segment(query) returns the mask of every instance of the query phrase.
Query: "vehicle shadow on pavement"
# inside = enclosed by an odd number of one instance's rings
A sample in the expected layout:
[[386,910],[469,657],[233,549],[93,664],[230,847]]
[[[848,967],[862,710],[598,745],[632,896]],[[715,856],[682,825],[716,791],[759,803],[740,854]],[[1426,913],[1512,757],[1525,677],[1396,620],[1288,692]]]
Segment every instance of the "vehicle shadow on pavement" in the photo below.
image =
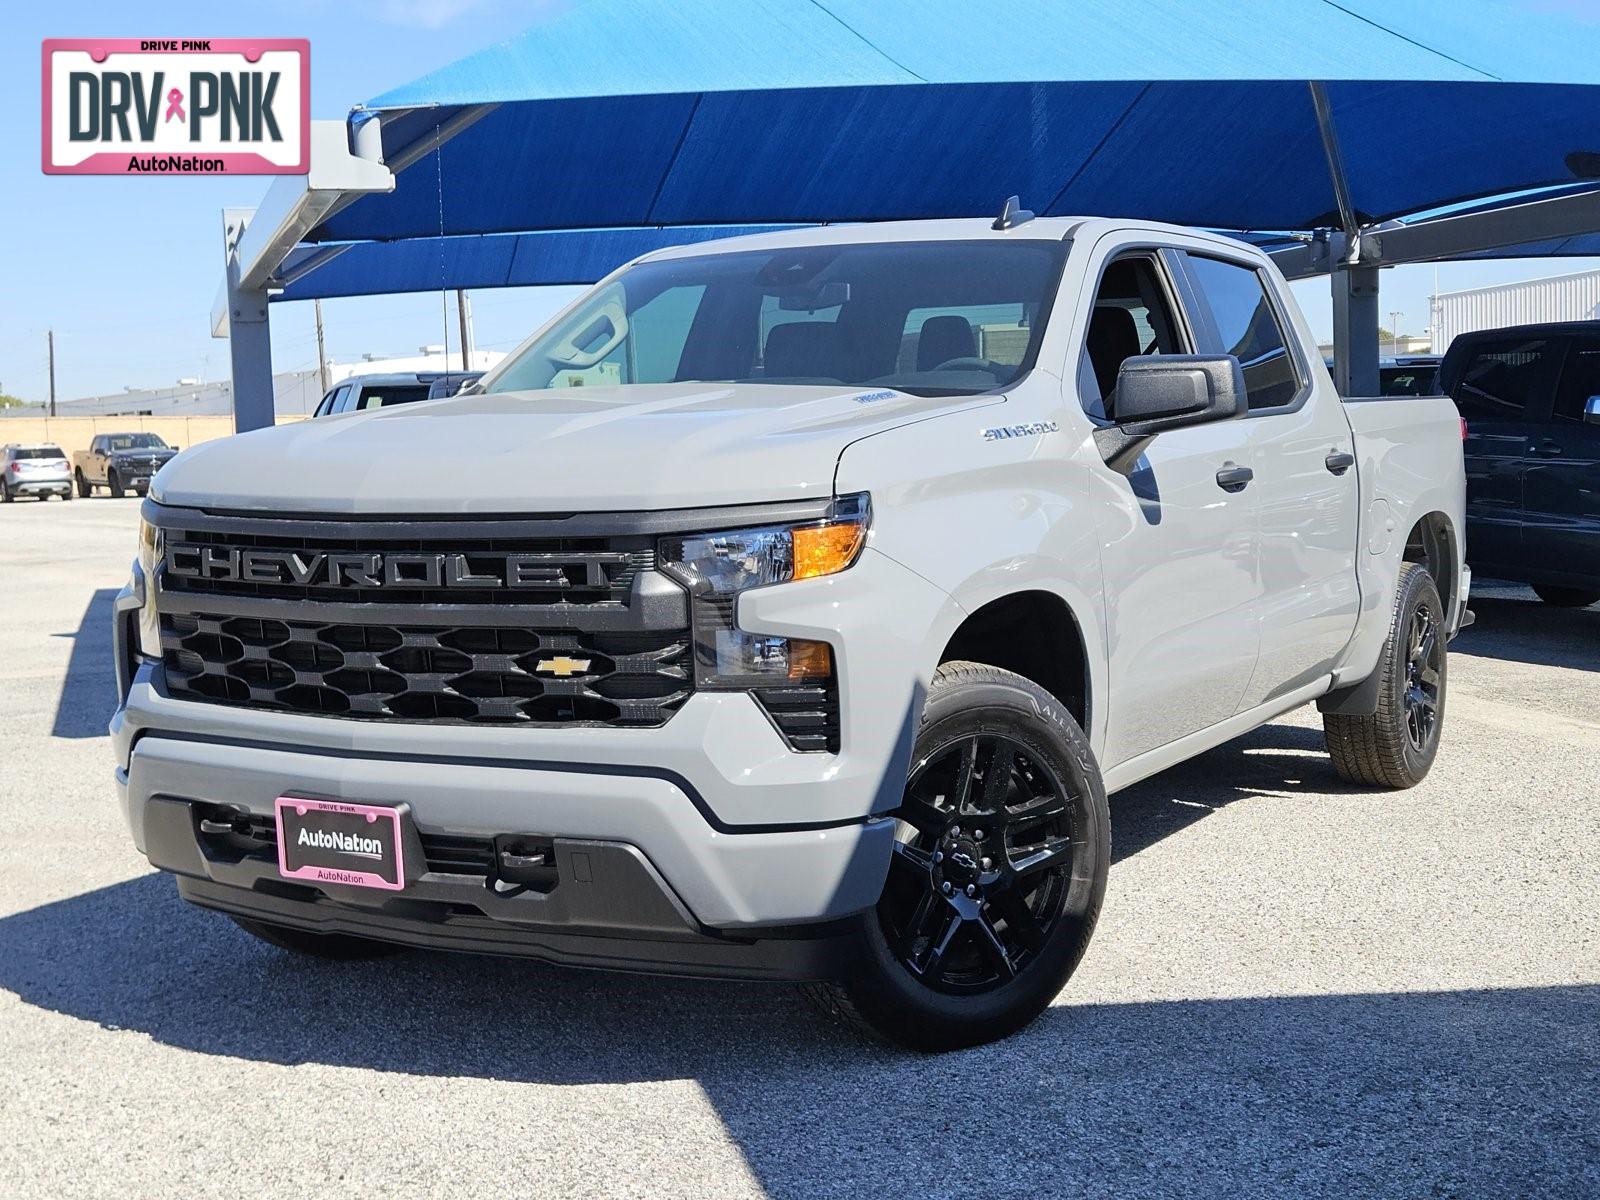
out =
[[63,738],[103,737],[117,705],[115,668],[112,643],[112,615],[117,589],[101,588],[92,593],[75,633],[52,635],[56,637],[71,637],[73,644],[51,731],[52,736]]
[[689,1079],[699,1084],[767,1193],[782,1197],[889,1195],[1593,1195],[1600,1181],[1593,1082],[1600,1067],[1600,986],[1058,1006],[1009,1042],[935,1058],[893,1051],[832,1028],[787,987],[661,980],[556,969],[509,960],[417,953],[346,966],[296,958],[252,940],[223,919],[182,905],[170,880],[153,874],[0,919],[0,984],[30,1005],[197,1053],[279,1064],[317,1063],[392,1072],[561,1086]]
[[1600,672],[1600,605],[1582,609],[1558,609],[1539,600],[1529,591],[1496,586],[1494,595],[1473,594],[1471,604],[1477,623],[1461,632],[1449,647],[1452,654]]
[[1358,791],[1338,778],[1327,755],[1321,728],[1270,723],[1111,796],[1112,863],[1120,862],[1185,829],[1231,803],[1255,797],[1304,793],[1335,794]]

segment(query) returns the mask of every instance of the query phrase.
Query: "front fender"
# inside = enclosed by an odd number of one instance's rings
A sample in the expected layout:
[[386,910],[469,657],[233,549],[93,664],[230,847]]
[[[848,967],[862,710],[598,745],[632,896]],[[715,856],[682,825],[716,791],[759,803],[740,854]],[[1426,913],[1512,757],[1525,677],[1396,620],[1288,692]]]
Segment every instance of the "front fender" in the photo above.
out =
[[[1097,752],[1103,746],[1106,686],[1105,638],[1102,621],[1100,555],[1094,520],[1088,502],[1087,473],[1078,455],[1094,452],[1082,414],[1062,406],[1059,380],[1036,370],[1028,386],[1007,393],[1005,403],[978,413],[956,413],[870,437],[846,448],[835,475],[838,492],[869,491],[874,499],[871,546],[951,597],[927,632],[920,672],[929,677],[964,618],[995,600],[1021,592],[1042,591],[1062,599],[1077,620],[1088,663],[1091,729],[1085,730]],[[985,436],[996,426],[1024,432],[999,438]]]

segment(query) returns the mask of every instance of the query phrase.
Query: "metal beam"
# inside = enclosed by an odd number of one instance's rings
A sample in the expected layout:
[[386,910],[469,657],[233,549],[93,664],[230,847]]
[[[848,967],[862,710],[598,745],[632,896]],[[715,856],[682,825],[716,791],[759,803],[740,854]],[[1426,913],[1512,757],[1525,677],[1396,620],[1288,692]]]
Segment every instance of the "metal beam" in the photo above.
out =
[[1288,279],[1292,280],[1327,275],[1345,259],[1348,241],[1344,233],[1331,230],[1319,230],[1309,238],[1296,240],[1289,244],[1272,247],[1268,250],[1270,257]]
[[1371,266],[1341,266],[1331,274],[1333,309],[1334,379],[1339,394],[1349,396],[1371,396],[1379,393],[1379,294],[1378,269]]
[[1362,260],[1387,265],[1431,261],[1600,231],[1600,188],[1407,223],[1398,223],[1364,233]]
[[[425,136],[387,156],[385,160],[392,173],[397,174],[498,108],[498,103],[465,107],[440,124]],[[374,120],[376,116],[369,116],[368,121]]]
[[[257,209],[229,209],[224,212],[224,279],[212,312],[212,334],[229,339],[234,426],[239,433],[275,424],[275,401],[271,362],[269,290],[283,285],[276,274],[297,243],[335,208],[362,195],[392,191],[395,177],[383,164],[351,153],[349,128],[343,121],[312,121],[310,135],[310,165],[306,176],[277,176]],[[307,271],[337,252],[300,266]]]
[[1288,279],[1297,279],[1327,274],[1344,261],[1357,261],[1363,265],[1388,266],[1454,259],[1485,251],[1512,249],[1516,247],[1600,232],[1600,187],[1480,208],[1473,211],[1406,222],[1390,222],[1359,231],[1359,255],[1349,254],[1350,239],[1339,231],[1323,231],[1309,239],[1273,248],[1270,255]]
[[1350,249],[1360,251],[1360,223],[1352,200],[1331,107],[1324,84],[1318,81],[1310,81],[1309,87],[1321,139],[1343,231],[1350,240]]
[[383,164],[350,153],[348,127],[344,121],[314,121],[311,125],[311,168],[306,176],[277,176],[259,205],[237,250],[241,287],[271,286],[275,271],[294,247],[333,210],[362,195],[391,192],[396,184],[393,172]]
[[248,287],[243,280],[238,253],[239,245],[249,229],[252,212],[247,209],[224,210],[224,233],[226,269],[225,285],[232,381],[232,402],[235,432],[271,427],[275,422],[275,400],[271,362],[270,323],[267,292],[264,286]]

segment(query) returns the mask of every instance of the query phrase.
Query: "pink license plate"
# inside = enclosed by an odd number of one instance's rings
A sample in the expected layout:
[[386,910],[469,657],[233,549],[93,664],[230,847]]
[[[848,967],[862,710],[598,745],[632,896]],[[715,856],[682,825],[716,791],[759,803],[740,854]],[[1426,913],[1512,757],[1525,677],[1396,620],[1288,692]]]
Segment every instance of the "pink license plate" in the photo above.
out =
[[282,796],[275,801],[280,875],[286,878],[321,883],[399,891],[405,887],[400,810],[392,807]]

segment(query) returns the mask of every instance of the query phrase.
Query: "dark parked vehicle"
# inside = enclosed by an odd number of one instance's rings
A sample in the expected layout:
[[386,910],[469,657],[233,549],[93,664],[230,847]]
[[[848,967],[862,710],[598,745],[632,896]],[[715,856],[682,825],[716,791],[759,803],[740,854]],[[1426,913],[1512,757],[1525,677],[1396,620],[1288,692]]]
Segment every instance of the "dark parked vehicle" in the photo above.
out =
[[481,371],[469,371],[442,374],[431,383],[428,394],[428,399],[433,399],[457,395],[471,385],[476,383],[486,373]]
[[89,497],[96,486],[105,486],[113,497],[122,497],[129,489],[144,495],[154,474],[176,455],[178,448],[169,446],[157,434],[141,432],[96,434],[87,450],[75,452],[72,459],[74,480],[79,496]]
[[457,372],[390,373],[351,377],[334,387],[323,397],[312,417],[319,417],[399,405],[455,394],[461,388],[481,377],[482,372]]
[[1437,377],[1442,357],[1434,355],[1417,355],[1380,359],[1380,394],[1387,396],[1434,396],[1442,394]]
[[1440,368],[1441,385],[1455,401],[1465,421],[1465,457],[1468,487],[1468,555],[1475,573],[1529,584],[1545,602],[1567,608],[1600,602],[1600,322],[1578,322],[1480,331],[1456,337]]

